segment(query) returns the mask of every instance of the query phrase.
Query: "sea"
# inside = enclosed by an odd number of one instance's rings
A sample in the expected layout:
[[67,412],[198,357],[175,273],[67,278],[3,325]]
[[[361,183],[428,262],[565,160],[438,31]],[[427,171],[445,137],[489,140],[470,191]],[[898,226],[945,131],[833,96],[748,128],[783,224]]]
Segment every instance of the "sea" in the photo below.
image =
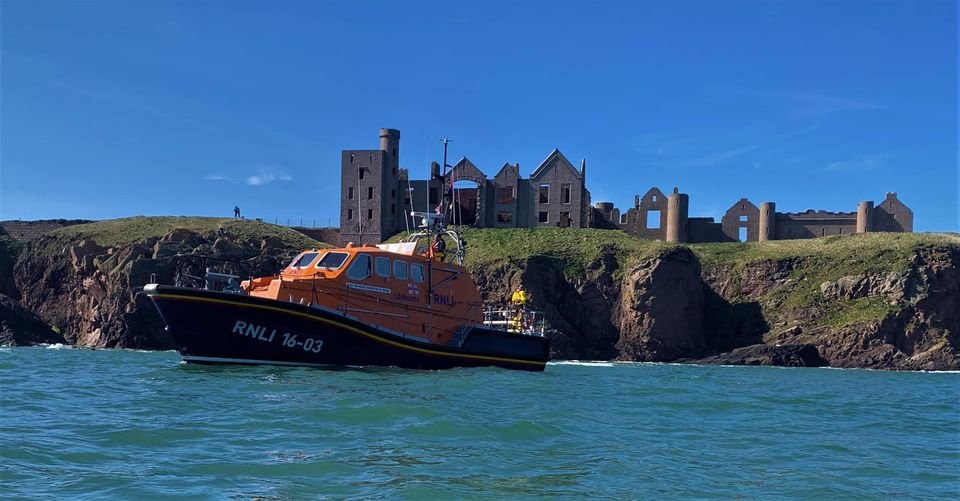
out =
[[960,374],[800,368],[706,366],[644,363],[555,362],[541,374],[489,368],[421,372],[387,368],[314,369],[302,368],[185,365],[175,352],[76,349],[58,346],[0,349],[0,499],[444,499],[960,499]]

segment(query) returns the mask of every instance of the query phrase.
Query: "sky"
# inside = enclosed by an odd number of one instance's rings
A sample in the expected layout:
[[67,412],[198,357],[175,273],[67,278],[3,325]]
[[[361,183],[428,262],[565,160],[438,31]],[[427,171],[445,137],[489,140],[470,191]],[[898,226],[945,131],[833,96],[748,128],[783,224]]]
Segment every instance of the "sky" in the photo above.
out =
[[464,155],[492,178],[505,162],[520,163],[522,176],[529,176],[555,147],[576,165],[585,158],[592,202],[611,201],[624,210],[652,186],[690,194],[690,217],[719,217],[740,198],[776,202],[778,211],[855,211],[859,200],[881,201],[892,190],[914,211],[915,231],[958,231],[958,17],[956,1],[610,1],[438,2],[354,1],[0,0],[0,220],[63,218],[106,219],[138,215],[230,216],[236,204],[247,218],[304,226],[338,225],[340,150],[377,148],[379,127],[401,129],[400,163],[417,179],[428,176],[430,161],[442,158],[441,138],[449,136],[451,164]]

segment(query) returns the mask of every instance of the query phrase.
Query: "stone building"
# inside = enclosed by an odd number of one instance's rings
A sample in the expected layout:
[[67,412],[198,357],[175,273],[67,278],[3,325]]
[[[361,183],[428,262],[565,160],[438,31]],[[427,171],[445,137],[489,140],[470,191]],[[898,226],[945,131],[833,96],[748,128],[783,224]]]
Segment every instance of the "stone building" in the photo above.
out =
[[519,164],[505,163],[491,179],[465,156],[444,173],[434,161],[428,179],[411,179],[408,169],[400,169],[399,152],[400,132],[395,129],[380,129],[380,148],[371,150],[343,150],[341,156],[340,243],[377,244],[398,232],[415,228],[420,223],[410,216],[410,211],[431,212],[439,205],[447,207],[448,223],[495,228],[563,227],[591,227],[622,230],[639,238],[677,242],[722,242],[796,239],[879,231],[913,232],[913,212],[891,192],[878,204],[862,201],[854,212],[807,211],[799,213],[778,213],[774,202],[764,202],[757,206],[745,197],[735,202],[718,222],[709,217],[689,217],[689,196],[674,188],[669,195],[654,187],[634,198],[634,206],[623,212],[607,201],[593,205],[585,183],[586,163],[583,159],[577,169],[559,150],[554,149],[526,179],[522,176]]
[[344,150],[341,154],[341,180],[340,243],[355,242],[359,244],[378,243],[398,232],[413,228],[420,223],[409,216],[411,211],[423,212],[432,211],[441,204],[449,208],[450,223],[481,227],[592,227],[594,212],[585,183],[585,159],[578,170],[559,150],[554,149],[527,179],[522,177],[519,164],[505,163],[492,180],[467,158],[463,157],[445,174],[441,173],[439,164],[433,162],[429,179],[411,180],[408,170],[399,168],[399,131],[394,129],[380,129],[380,150]]
[[883,201],[876,205],[871,201],[860,202],[856,212],[832,212],[812,209],[798,213],[776,213],[775,202],[762,202],[759,207],[746,198],[742,198],[729,208],[718,223],[712,218],[688,217],[689,197],[676,188],[666,198],[658,188],[653,187],[644,195],[635,197],[634,207],[622,214],[612,203],[598,203],[595,208],[597,227],[618,228],[640,238],[691,243],[781,240],[810,238],[868,232],[913,232],[913,212],[891,191]]

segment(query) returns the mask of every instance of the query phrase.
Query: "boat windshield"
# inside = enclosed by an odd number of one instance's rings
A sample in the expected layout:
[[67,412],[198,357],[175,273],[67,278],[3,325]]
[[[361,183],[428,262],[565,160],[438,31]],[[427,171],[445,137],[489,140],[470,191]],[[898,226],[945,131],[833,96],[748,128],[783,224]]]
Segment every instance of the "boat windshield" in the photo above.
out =
[[304,267],[309,266],[319,253],[316,252],[306,252],[297,258],[290,264],[289,268],[300,268]]
[[335,269],[340,267],[344,262],[348,256],[348,253],[338,252],[326,252],[316,265],[317,268],[324,268]]

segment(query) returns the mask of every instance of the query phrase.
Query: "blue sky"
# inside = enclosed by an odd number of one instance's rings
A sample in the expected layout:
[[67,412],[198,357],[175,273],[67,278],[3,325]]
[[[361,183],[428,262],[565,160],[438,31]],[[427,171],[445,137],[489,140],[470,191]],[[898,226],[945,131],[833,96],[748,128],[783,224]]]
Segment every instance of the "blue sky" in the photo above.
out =
[[250,218],[319,226],[338,221],[339,150],[376,148],[379,127],[401,128],[401,165],[421,177],[441,154],[440,137],[450,136],[453,161],[464,154],[492,177],[504,162],[519,162],[526,176],[556,147],[575,163],[587,159],[587,183],[594,201],[612,201],[624,209],[654,184],[666,191],[677,185],[691,197],[691,216],[719,216],[741,197],[776,202],[780,212],[813,208],[854,212],[858,200],[880,200],[891,190],[914,210],[916,231],[958,231],[958,22],[956,1],[890,1],[407,2],[89,1],[1,0],[0,219],[81,218],[101,219],[138,215],[229,215],[237,203]]

